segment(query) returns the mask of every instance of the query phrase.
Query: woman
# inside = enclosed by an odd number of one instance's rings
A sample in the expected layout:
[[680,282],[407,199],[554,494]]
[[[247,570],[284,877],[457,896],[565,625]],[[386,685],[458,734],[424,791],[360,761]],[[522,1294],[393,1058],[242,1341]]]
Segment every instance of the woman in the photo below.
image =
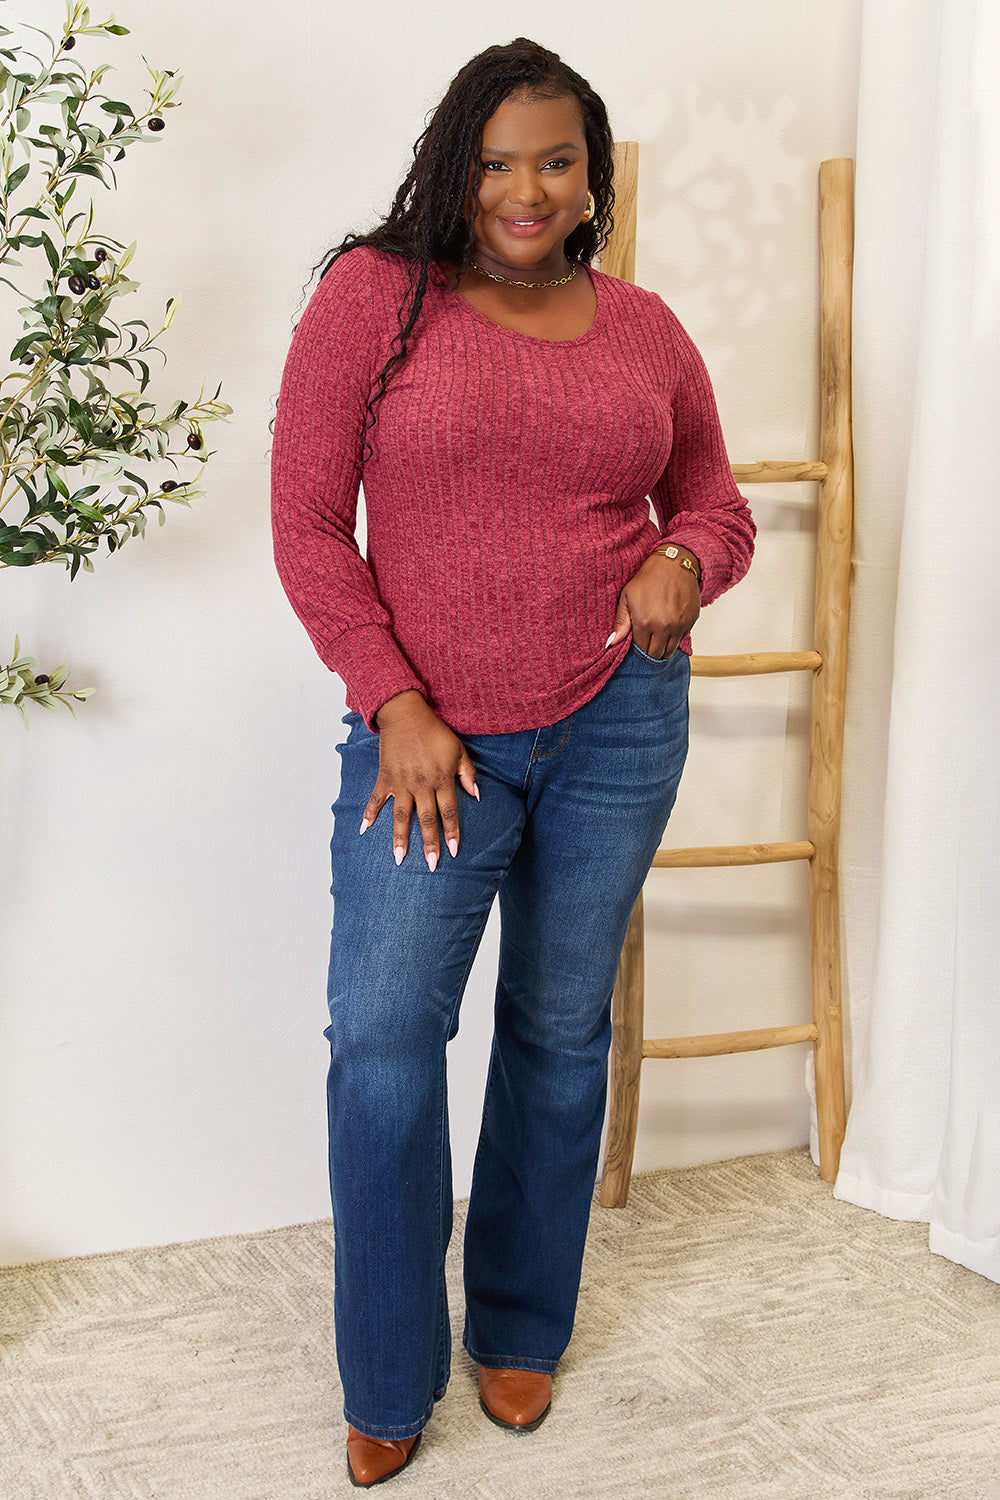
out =
[[[275,554],[283,585],[324,661],[344,678],[350,709],[333,839],[334,923],[330,971],[330,1169],[336,1243],[335,1316],[352,1482],[367,1487],[407,1464],[449,1374],[450,1336],[443,1270],[452,1209],[444,1053],[492,900],[499,893],[502,932],[493,1048],[465,1239],[466,1347],[477,1366],[485,1415],[511,1431],[533,1431],[549,1410],[553,1372],[571,1334],[604,1109],[611,992],[627,919],[666,825],[686,752],[689,631],[701,607],[743,576],[752,552],[753,523],[731,477],[708,378],[690,341],[658,297],[588,269],[612,222],[611,137],[603,102],[555,55],[524,38],[474,57],[447,89],[384,224],[337,247],[296,332],[282,385],[273,447]],[[359,477],[367,496],[367,561],[354,540]]]

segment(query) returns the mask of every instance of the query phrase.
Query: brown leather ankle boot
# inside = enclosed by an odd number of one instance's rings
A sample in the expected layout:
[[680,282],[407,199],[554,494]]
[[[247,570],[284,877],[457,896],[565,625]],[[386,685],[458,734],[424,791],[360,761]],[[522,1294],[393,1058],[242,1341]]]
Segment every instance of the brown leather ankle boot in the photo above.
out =
[[546,1373],[512,1368],[496,1369],[478,1366],[481,1407],[490,1420],[500,1426],[516,1432],[532,1432],[539,1426],[549,1411],[552,1393],[552,1376]]
[[380,1440],[367,1437],[349,1425],[347,1436],[347,1454],[349,1479],[357,1487],[369,1487],[382,1482],[406,1467],[415,1454],[422,1434],[404,1440]]

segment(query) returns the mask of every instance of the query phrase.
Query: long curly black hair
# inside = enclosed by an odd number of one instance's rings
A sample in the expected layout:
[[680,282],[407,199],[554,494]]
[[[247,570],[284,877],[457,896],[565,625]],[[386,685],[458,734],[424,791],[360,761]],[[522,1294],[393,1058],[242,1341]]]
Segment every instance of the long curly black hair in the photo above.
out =
[[366,456],[371,451],[366,437],[375,420],[375,409],[393,373],[406,357],[407,345],[423,304],[431,262],[447,262],[461,273],[470,267],[475,239],[463,211],[469,189],[469,169],[473,166],[472,193],[476,198],[482,179],[480,155],[484,125],[504,100],[519,90],[541,98],[574,97],[580,104],[588,153],[588,178],[595,205],[593,217],[578,225],[564,243],[567,256],[588,264],[603,246],[613,226],[612,137],[605,105],[586,80],[564,63],[558,55],[523,37],[504,45],[492,46],[470,60],[454,78],[414,147],[414,160],[384,221],[368,234],[348,234],[322,262],[323,276],[340,256],[364,244],[399,255],[410,262],[410,285],[398,312],[399,328],[390,354],[375,383],[367,411],[364,448]]

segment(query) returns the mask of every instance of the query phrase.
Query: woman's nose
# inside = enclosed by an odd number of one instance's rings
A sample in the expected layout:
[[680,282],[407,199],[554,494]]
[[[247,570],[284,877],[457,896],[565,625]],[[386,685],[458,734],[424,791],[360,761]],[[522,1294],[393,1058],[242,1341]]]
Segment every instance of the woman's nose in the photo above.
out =
[[533,206],[543,201],[545,194],[544,185],[540,176],[534,172],[515,172],[509,185],[508,198],[510,202],[527,206]]

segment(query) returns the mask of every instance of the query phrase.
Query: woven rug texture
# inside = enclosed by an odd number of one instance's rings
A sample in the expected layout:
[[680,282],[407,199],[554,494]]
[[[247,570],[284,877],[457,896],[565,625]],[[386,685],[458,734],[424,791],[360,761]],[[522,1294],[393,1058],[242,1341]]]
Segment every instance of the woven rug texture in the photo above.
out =
[[[432,1417],[414,1465],[390,1481],[397,1500],[536,1500],[648,1496],[677,1500],[938,1500],[1000,1500],[1000,1287],[927,1251],[925,1225],[895,1223],[834,1199],[803,1150],[635,1177],[627,1210],[593,1209],[575,1336],[557,1374],[552,1414],[534,1435],[512,1435],[487,1422],[478,1407],[473,1367],[456,1342],[451,1386]],[[332,1328],[332,1230],[322,1221],[281,1230],[0,1270],[0,1350],[4,1392],[0,1415],[0,1495],[6,1500],[322,1500],[350,1493]],[[461,1326],[461,1234],[464,1205],[458,1204],[449,1268],[453,1323]]]

